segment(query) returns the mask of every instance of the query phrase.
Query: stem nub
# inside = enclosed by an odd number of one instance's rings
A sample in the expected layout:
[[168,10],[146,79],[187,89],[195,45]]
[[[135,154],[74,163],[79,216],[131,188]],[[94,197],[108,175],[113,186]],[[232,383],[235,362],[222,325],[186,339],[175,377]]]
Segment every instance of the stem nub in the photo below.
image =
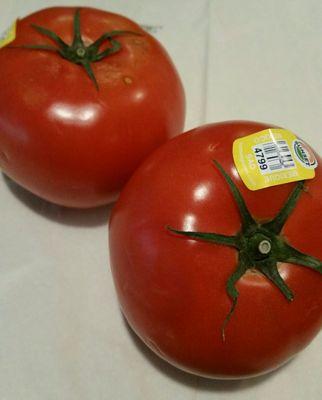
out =
[[258,246],[258,249],[261,254],[266,255],[270,253],[272,246],[270,241],[265,239],[260,242]]
[[83,58],[84,58],[85,54],[86,56],[86,52],[85,48],[81,47],[79,47],[76,49],[76,53],[78,57]]

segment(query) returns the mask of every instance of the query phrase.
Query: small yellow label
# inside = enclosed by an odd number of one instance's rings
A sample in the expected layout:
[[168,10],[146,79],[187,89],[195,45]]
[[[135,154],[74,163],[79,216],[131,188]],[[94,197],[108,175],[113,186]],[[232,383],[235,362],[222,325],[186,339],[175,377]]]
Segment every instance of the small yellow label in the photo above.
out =
[[14,41],[16,37],[17,21],[15,21],[6,31],[1,34],[0,35],[0,48],[4,47]]
[[295,181],[310,179],[314,178],[315,174],[314,170],[317,166],[317,161],[312,150],[301,140],[288,130],[272,128],[235,140],[233,144],[233,157],[238,172],[248,189],[255,190]]

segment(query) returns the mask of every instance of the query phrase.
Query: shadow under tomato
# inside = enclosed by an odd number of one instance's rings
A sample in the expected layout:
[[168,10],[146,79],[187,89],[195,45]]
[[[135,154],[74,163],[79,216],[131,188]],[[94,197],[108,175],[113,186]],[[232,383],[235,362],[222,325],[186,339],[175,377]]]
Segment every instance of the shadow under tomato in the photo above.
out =
[[161,373],[178,382],[184,385],[189,386],[200,391],[229,392],[244,390],[260,384],[265,381],[270,379],[277,373],[289,365],[294,359],[294,358],[274,371],[261,376],[247,379],[233,380],[219,380],[201,377],[188,373],[176,368],[159,357],[151,351],[135,333],[128,324],[124,316],[123,317],[123,322],[131,339],[136,347],[150,364]]
[[7,176],[2,173],[3,180],[10,191],[19,201],[34,212],[48,219],[61,224],[80,227],[95,227],[107,224],[110,214],[114,204],[110,205],[86,209],[77,209],[60,206],[49,202],[37,196],[20,186]]

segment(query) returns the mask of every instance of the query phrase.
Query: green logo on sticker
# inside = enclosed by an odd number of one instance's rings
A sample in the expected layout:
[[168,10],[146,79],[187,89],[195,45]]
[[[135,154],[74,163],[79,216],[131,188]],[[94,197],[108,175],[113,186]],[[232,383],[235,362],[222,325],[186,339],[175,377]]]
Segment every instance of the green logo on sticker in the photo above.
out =
[[299,140],[295,140],[293,143],[293,148],[296,156],[299,162],[306,168],[313,169],[317,167],[317,161],[312,150],[303,142]]

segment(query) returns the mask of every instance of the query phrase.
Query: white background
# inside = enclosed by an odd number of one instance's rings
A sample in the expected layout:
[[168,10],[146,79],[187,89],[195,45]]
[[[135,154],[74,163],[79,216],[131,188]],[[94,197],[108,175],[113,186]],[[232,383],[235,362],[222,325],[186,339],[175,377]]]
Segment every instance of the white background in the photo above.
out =
[[[108,207],[86,211],[68,210],[43,202],[0,175],[0,400],[139,400],[144,399],[163,400],[240,399],[317,400],[322,398],[322,338],[321,333],[304,352],[278,371],[256,379],[231,382],[211,381],[186,374],[170,366],[153,355],[127,328],[119,311],[108,262],[107,231]],[[310,143],[318,152],[322,153],[322,0],[201,0],[188,2],[184,0],[102,0],[82,1],[68,1],[69,5],[90,5],[124,14],[142,24],[160,27],[155,35],[166,46],[181,75],[186,89],[187,105],[186,129],[208,122],[231,119],[248,119],[274,123],[292,130]],[[0,1],[0,32],[15,19],[48,5],[67,4],[63,1],[18,0]]]

